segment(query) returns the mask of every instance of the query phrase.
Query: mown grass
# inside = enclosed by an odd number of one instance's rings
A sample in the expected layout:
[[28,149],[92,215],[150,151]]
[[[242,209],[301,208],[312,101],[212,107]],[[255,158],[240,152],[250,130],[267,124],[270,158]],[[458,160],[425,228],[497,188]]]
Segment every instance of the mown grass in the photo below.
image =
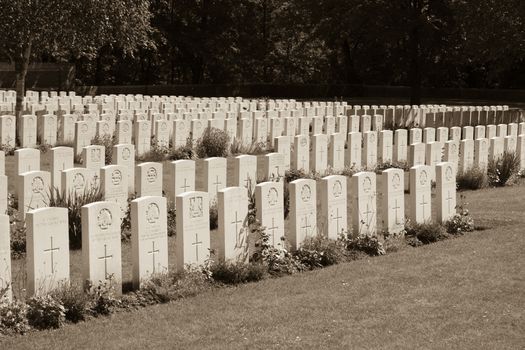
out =
[[53,331],[36,332],[25,336],[0,340],[0,348],[10,349],[45,348],[130,348],[169,348],[192,349],[271,348],[448,349],[521,349],[525,343],[525,313],[523,306],[525,299],[524,257],[525,239],[523,228],[525,224],[525,186],[489,189],[467,193],[467,199],[477,224],[486,228],[457,238],[376,258],[369,258],[306,273],[229,288],[211,290],[195,297],[93,320]]

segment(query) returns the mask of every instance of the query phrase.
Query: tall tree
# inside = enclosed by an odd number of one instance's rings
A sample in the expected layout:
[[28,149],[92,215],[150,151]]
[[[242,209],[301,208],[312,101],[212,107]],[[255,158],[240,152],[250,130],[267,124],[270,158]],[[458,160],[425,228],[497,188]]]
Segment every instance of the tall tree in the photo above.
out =
[[0,54],[14,64],[16,75],[16,90],[17,94],[16,107],[17,116],[21,113],[23,99],[25,92],[25,82],[29,64],[45,53],[55,57],[82,56],[93,56],[99,48],[105,45],[119,47],[127,54],[132,54],[137,47],[149,42],[150,20],[149,0],[84,0],[80,1],[64,0],[0,0]]

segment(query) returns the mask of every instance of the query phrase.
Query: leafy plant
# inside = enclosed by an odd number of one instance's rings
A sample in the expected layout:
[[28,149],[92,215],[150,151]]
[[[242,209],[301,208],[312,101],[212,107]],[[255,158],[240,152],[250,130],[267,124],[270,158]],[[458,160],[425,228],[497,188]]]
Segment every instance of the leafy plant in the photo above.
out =
[[456,180],[457,184],[457,188],[461,190],[475,190],[483,188],[488,185],[488,178],[486,172],[482,169],[476,166],[471,168],[470,168],[464,172],[458,173]]
[[15,334],[25,334],[29,329],[29,325],[27,317],[27,304],[17,301],[9,303],[4,301],[5,302],[0,303],[0,333],[8,335]]
[[69,243],[71,249],[81,249],[82,240],[81,209],[84,205],[100,201],[103,199],[103,194],[99,188],[93,185],[82,194],[78,195],[71,193],[66,194],[62,191],[55,190],[50,192],[49,205],[51,207],[60,207],[67,208],[68,210]]
[[447,233],[454,235],[461,235],[467,232],[472,232],[475,228],[474,221],[469,211],[466,207],[467,204],[463,201],[464,197],[462,196],[462,200],[460,204],[456,207],[457,211],[455,215],[444,223]]
[[170,148],[158,145],[155,141],[150,149],[150,150],[138,157],[138,160],[142,162],[160,162],[164,161],[167,157],[170,151]]
[[217,202],[212,202],[209,208],[209,226],[210,230],[216,230],[218,227],[218,206]]
[[371,256],[377,256],[387,254],[382,244],[379,240],[377,236],[370,236],[365,234],[361,234],[356,237],[348,239],[347,247],[349,250],[360,251],[365,253]]
[[395,162],[392,161],[388,162],[378,163],[373,171],[377,174],[381,174],[382,172],[383,171],[392,168],[396,168],[401,169],[404,171],[408,171],[410,167],[409,166],[407,162]]
[[415,223],[409,220],[405,224],[406,235],[409,237],[409,244],[415,246],[420,245],[418,242],[425,244],[433,243],[448,238],[447,234],[444,227],[439,223],[432,222],[422,223]]
[[64,306],[50,295],[41,296],[30,298],[27,303],[27,315],[28,323],[33,327],[37,329],[57,329],[65,322],[65,310]]
[[229,137],[228,133],[223,130],[215,128],[211,128],[207,127],[201,137],[197,142],[195,147],[197,155],[201,158],[216,157],[225,157],[228,155],[228,151]]
[[198,158],[193,148],[193,143],[191,139],[192,138],[188,138],[186,144],[182,146],[175,148],[171,148],[168,153],[168,159],[174,161],[176,160],[194,159]]
[[502,157],[497,158],[489,160],[487,172],[490,186],[502,187],[506,185],[517,179],[519,173],[520,167],[520,163],[519,156],[514,152],[509,152],[505,151]]
[[336,240],[329,239],[322,235],[315,235],[317,236],[306,238],[298,250],[294,252],[294,254],[301,264],[311,269],[329,266],[345,261],[347,256],[346,251],[346,242],[340,239]]
[[271,152],[273,152],[273,148],[263,143],[257,143],[255,142],[247,145],[239,139],[234,139],[230,146],[230,155],[239,155],[243,154],[250,155],[262,155]]
[[116,299],[115,294],[113,279],[111,278],[106,281],[95,286],[88,285],[87,292],[88,290],[88,296],[91,300],[91,304],[90,309],[91,313],[95,316],[102,315],[107,315],[111,314],[115,307],[119,306],[119,301]]

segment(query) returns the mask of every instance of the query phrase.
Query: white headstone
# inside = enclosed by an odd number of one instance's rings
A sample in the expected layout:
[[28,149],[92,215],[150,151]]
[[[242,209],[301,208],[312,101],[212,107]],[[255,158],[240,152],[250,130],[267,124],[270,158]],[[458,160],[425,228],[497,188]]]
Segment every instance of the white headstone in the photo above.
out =
[[127,181],[128,185],[128,190],[131,194],[135,192],[134,188],[135,184],[135,150],[134,145],[130,144],[118,144],[113,147],[112,156],[112,164],[124,166],[127,170],[126,172],[128,179]]
[[269,243],[275,247],[283,247],[282,239],[284,235],[284,214],[283,191],[283,182],[265,182],[257,185],[255,191],[257,212],[256,216],[262,226],[266,228],[266,232],[269,236]]
[[443,222],[449,220],[454,216],[456,209],[456,178],[455,173],[456,173],[453,163],[444,162],[438,164],[436,167],[436,186],[437,222]]
[[252,194],[255,190],[255,188],[257,177],[257,157],[250,155],[242,155],[234,158],[233,161],[233,180],[232,182],[233,186],[242,187],[248,189]]
[[338,175],[323,177],[319,183],[319,189],[317,192],[320,205],[320,212],[318,226],[320,229],[320,233],[331,239],[338,239],[341,234],[345,234],[348,228],[347,211],[347,180],[346,176]]
[[168,272],[168,249],[167,226],[167,202],[165,197],[159,197],[148,196],[132,200],[130,206],[131,228],[132,272],[132,282],[135,289],[139,288],[143,282],[156,274],[164,273]]
[[425,165],[418,165],[410,168],[410,194],[409,198],[410,204],[410,219],[417,223],[424,223],[431,220],[431,176],[430,167]]
[[44,295],[61,286],[68,283],[70,277],[69,254],[69,241],[68,208],[42,208],[27,212],[27,227],[27,292],[29,296],[36,295]]
[[372,172],[359,172],[351,177],[351,185],[352,217],[352,224],[354,235],[365,235],[372,236],[376,234],[377,220],[377,209],[376,202],[377,198],[376,185],[376,174]]
[[50,195],[49,191],[51,184],[50,173],[45,171],[31,171],[20,174],[17,193],[19,194],[18,209],[22,216],[23,219],[28,211],[46,207],[49,205],[49,201]]
[[299,135],[294,137],[293,168],[297,170],[302,170],[307,173],[310,171],[309,156],[310,143],[309,136],[305,135]]
[[203,265],[209,258],[210,253],[209,212],[209,206],[208,193],[204,192],[193,191],[180,194],[176,198],[177,215],[176,226],[177,235],[176,236],[176,268],[179,272],[184,270],[187,265]]
[[162,196],[163,182],[163,171],[161,163],[151,162],[148,162],[137,165],[135,168],[135,189],[137,198],[147,196]]
[[[4,291],[3,298],[4,296],[4,300],[0,300],[0,302],[5,300],[10,301],[12,300],[12,290],[11,267],[10,237],[10,228],[9,215],[4,215],[2,211],[0,214],[0,290]],[[1,185],[1,179],[0,181],[0,187]],[[0,178],[2,177],[0,174]],[[1,188],[0,191],[1,194]]]
[[195,161],[191,160],[178,160],[168,164],[169,170],[169,175],[167,180],[165,183],[165,190],[167,198],[171,203],[175,204],[177,195],[187,192],[195,191],[195,182],[196,168]]
[[289,186],[290,196],[290,227],[285,234],[287,239],[291,246],[292,251],[298,249],[306,238],[313,237],[317,234],[317,218],[316,211],[317,207],[316,188],[316,181],[311,179],[299,179],[294,181],[290,182]]
[[249,236],[248,223],[248,194],[244,187],[229,187],[218,191],[218,258],[222,261],[238,261],[247,262],[249,255],[249,248],[248,240]]
[[216,157],[211,157],[213,158],[208,158],[201,161],[202,171],[203,171],[202,176],[203,182],[202,180],[201,186],[197,186],[198,189],[208,193],[209,197],[210,204],[217,202],[217,194],[220,189],[227,187],[227,162],[226,158]]
[[74,167],[74,149],[70,147],[55,147],[50,150],[50,154],[51,176],[52,174],[51,182],[52,188],[60,191],[62,187],[61,183],[62,173],[63,170],[69,169]]
[[405,215],[404,200],[404,172],[402,169],[390,168],[382,172],[381,181],[381,209],[382,229],[386,232],[393,234],[400,233],[404,228]]
[[361,160],[362,152],[362,134],[358,132],[350,132],[348,135],[348,147],[346,151],[345,162],[345,166],[360,169],[362,165],[362,158]]

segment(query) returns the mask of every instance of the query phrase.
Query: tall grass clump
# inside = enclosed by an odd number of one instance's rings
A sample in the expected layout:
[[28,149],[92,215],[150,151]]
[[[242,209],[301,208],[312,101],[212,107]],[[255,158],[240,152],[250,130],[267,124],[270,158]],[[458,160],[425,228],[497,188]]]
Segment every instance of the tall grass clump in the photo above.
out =
[[82,241],[81,208],[85,205],[103,200],[103,194],[97,186],[92,186],[79,195],[75,195],[73,192],[67,193],[62,191],[54,190],[50,190],[49,207],[62,207],[68,209],[69,237],[70,249],[80,249]]
[[488,178],[485,169],[480,169],[477,165],[465,171],[458,174],[456,179],[457,183],[457,188],[460,190],[475,190],[483,188],[488,186]]
[[519,174],[520,166],[520,162],[519,157],[516,152],[511,152],[505,151],[501,157],[495,159],[491,159],[489,162],[487,171],[489,183],[491,186],[500,187],[510,184],[516,180]]

